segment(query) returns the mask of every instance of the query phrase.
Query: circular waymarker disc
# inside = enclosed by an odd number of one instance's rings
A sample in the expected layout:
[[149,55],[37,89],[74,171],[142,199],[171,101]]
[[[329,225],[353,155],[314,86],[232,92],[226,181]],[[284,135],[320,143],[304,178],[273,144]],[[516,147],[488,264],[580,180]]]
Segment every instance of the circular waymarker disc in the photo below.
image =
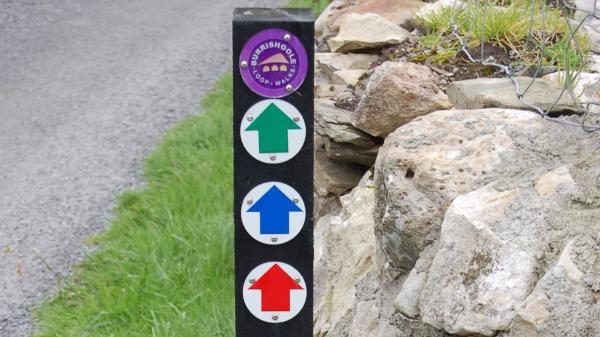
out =
[[303,277],[295,268],[285,263],[279,262],[268,262],[258,266],[250,272],[245,281],[243,287],[243,297],[246,307],[256,318],[268,323],[280,323],[288,321],[297,315],[303,309],[307,296],[307,287]]
[[251,156],[260,161],[265,163],[274,164],[285,162],[293,158],[302,149],[306,136],[306,126],[303,118],[300,112],[291,104],[282,100],[274,99],[266,99],[255,104],[244,114],[240,129],[241,140],[246,150]]
[[301,196],[295,189],[283,183],[277,182],[266,182],[255,187],[244,197],[241,209],[241,217],[243,225],[249,235],[259,242],[270,245],[278,245],[288,242],[298,235],[304,226],[306,215],[305,206]]
[[273,98],[278,98],[286,96],[297,90],[305,80],[309,66],[307,53],[301,41],[294,35],[282,29],[268,29],[260,32],[251,37],[244,46],[240,55],[239,65],[242,78],[246,85],[254,92],[264,97]]

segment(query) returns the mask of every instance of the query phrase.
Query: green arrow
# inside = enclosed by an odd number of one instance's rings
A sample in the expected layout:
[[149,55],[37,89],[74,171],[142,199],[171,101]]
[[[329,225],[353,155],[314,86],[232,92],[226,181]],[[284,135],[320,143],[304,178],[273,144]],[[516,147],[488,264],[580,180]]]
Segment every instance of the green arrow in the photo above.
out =
[[259,153],[284,153],[288,152],[288,130],[302,129],[278,107],[272,102],[246,129],[246,131],[258,131],[259,135]]

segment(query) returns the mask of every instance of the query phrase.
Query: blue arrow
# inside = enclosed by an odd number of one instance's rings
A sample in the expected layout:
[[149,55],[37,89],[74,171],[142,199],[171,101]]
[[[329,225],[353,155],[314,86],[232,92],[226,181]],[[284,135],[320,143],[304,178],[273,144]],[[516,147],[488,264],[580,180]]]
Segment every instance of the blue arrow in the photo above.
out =
[[289,234],[289,212],[302,212],[302,210],[279,189],[275,186],[272,186],[252,207],[248,208],[248,212],[260,212],[260,234]]

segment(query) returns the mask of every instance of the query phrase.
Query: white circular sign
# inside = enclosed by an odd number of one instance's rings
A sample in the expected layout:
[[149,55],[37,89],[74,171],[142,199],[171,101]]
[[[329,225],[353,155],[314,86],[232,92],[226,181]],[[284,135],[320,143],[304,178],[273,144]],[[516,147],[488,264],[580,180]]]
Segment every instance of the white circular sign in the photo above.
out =
[[294,188],[286,184],[278,182],[266,182],[255,187],[244,197],[241,209],[241,219],[244,227],[249,234],[256,240],[262,243],[272,245],[277,245],[285,243],[291,240],[299,234],[303,227],[305,222],[306,216],[305,206],[301,196]]
[[266,99],[255,104],[244,114],[240,129],[241,140],[247,152],[253,157],[262,162],[272,164],[276,164],[288,161],[296,155],[301,149],[304,143],[306,136],[306,126],[302,114],[291,104],[285,101],[276,99]]
[[258,266],[250,272],[245,281],[243,287],[243,296],[244,302],[249,311],[257,318],[265,322],[272,323],[280,323],[288,321],[297,315],[302,309],[306,301],[307,295],[307,287],[303,277],[295,268],[285,263],[279,262],[268,262]]

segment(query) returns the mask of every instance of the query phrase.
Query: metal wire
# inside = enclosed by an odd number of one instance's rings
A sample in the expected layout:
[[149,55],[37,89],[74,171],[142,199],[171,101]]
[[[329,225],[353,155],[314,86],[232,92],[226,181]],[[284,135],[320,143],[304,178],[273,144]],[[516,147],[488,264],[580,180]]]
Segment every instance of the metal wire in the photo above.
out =
[[[562,16],[568,26],[568,43],[565,49],[565,68],[563,72],[565,79],[560,94],[547,109],[536,105],[526,99],[527,94],[537,80],[543,66],[545,51],[545,43],[539,43],[537,57],[536,68],[532,79],[522,91],[518,78],[524,65],[504,65],[497,62],[493,56],[486,56],[484,48],[485,40],[484,35],[485,29],[480,29],[481,33],[479,40],[481,45],[479,58],[475,58],[469,50],[468,44],[460,33],[456,20],[458,14],[457,5],[461,7],[470,6],[473,1],[477,4],[476,15],[482,15],[483,19],[482,24],[486,25],[488,12],[491,5],[482,6],[482,0],[454,0],[451,11],[451,34],[458,42],[461,50],[466,56],[470,62],[497,69],[506,75],[513,83],[516,96],[521,103],[533,110],[549,121],[571,126],[581,127],[587,132],[600,131],[600,124],[589,122],[590,116],[600,116],[599,114],[592,111],[590,107],[600,107],[600,101],[581,102],[574,91],[574,84],[584,70],[584,61],[575,72],[571,72],[569,61],[573,51],[583,60],[585,56],[576,37],[586,22],[593,20],[600,20],[596,5],[598,0],[594,0],[594,6],[592,11],[574,7],[565,0],[559,0],[559,5],[562,10]],[[548,115],[560,101],[566,93],[570,96],[577,110],[576,114],[580,119],[580,123],[557,118],[552,118]],[[546,26],[545,0],[531,0],[530,4],[531,10],[527,39],[527,46],[531,45],[534,40],[533,33],[536,5],[536,1],[540,1],[540,12],[542,27]],[[586,16],[574,24],[569,17],[571,13],[582,13]],[[469,23],[472,32],[476,19]],[[585,28],[592,29],[600,34],[591,24]]]

